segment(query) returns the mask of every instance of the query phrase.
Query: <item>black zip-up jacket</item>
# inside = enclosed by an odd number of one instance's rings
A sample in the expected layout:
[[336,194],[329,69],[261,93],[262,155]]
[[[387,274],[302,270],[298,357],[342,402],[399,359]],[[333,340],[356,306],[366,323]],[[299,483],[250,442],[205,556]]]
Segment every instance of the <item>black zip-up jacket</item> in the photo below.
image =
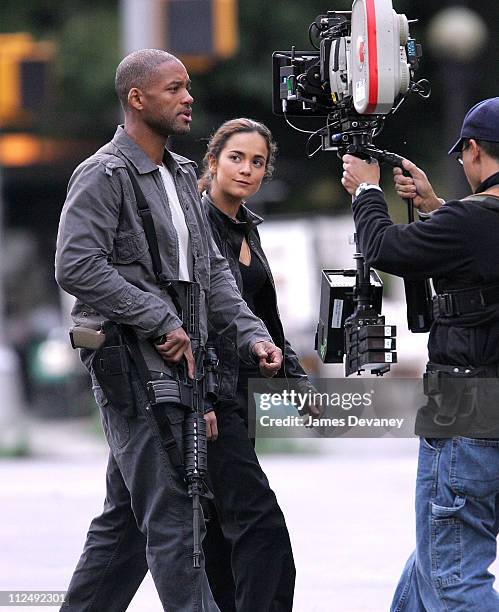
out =
[[[437,293],[458,289],[499,285],[499,208],[487,206],[472,198],[447,202],[427,219],[409,224],[392,224],[383,194],[376,190],[367,190],[353,202],[353,213],[361,250],[368,264],[375,268],[396,275],[415,279],[432,278]],[[487,306],[483,311],[458,317],[438,318],[433,322],[428,343],[429,361],[439,364],[477,367],[485,365],[499,364],[499,303]],[[488,179],[477,191],[499,184],[499,172]]]
[[[243,205],[238,212],[238,220],[233,219],[218,209],[213,203],[209,195],[205,193],[202,199],[211,227],[213,237],[222,255],[226,258],[237,285],[242,294],[243,286],[239,263],[239,256],[242,242],[245,237],[253,255],[259,258],[267,274],[267,279],[264,286],[254,298],[255,308],[254,314],[263,321],[275,343],[283,352],[283,365],[277,376],[293,378],[297,389],[305,393],[314,390],[299,362],[298,357],[285,337],[278,310],[275,286],[268,262],[262,248],[257,226],[264,220]],[[231,332],[219,335],[210,329],[209,342],[215,346],[219,360],[220,384],[219,399],[228,399],[235,396],[239,371],[239,360],[237,359],[236,338]]]

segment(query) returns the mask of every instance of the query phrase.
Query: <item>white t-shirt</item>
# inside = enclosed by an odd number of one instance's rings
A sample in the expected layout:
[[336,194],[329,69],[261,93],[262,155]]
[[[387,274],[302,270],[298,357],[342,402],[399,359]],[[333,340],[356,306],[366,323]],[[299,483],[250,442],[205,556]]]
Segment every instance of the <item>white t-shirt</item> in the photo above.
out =
[[190,238],[188,229],[185,220],[184,213],[179,201],[174,181],[171,172],[163,165],[159,166],[161,176],[164,184],[167,195],[173,223],[177,234],[179,250],[179,279],[190,281],[192,265],[189,265],[192,259],[190,247]]

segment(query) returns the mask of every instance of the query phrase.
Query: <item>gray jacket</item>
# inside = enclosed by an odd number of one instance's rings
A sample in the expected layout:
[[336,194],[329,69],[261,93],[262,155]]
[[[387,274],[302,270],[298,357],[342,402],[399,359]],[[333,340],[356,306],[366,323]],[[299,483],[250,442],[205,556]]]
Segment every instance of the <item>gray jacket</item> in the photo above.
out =
[[[132,186],[126,168],[134,173],[151,209],[160,248],[163,272],[173,279],[178,279],[179,246],[165,190],[158,168],[126,133],[120,125],[111,141],[77,167],[70,180],[59,226],[55,264],[57,282],[65,290],[77,298],[72,313],[74,323],[97,329],[105,319],[133,326],[139,340],[150,369],[168,371],[168,368],[149,341],[182,325],[169,296],[157,286],[143,226],[139,216]],[[228,330],[236,331],[238,355],[246,362],[253,362],[250,349],[255,342],[271,339],[261,321],[252,314],[241,297],[227,264],[212,241],[204,211],[200,203],[193,162],[165,149],[164,163],[172,173],[189,232],[192,257],[191,267],[194,278],[201,285],[201,333],[203,344],[207,338],[208,319],[219,335]]]

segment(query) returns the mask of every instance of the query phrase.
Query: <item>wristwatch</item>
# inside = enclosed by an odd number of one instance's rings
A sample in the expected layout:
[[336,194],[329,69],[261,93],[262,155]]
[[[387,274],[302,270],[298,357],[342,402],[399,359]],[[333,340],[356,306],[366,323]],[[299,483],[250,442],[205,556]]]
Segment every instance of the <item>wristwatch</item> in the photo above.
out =
[[364,191],[371,189],[375,189],[379,191],[383,191],[382,190],[380,186],[375,184],[371,184],[363,182],[358,187],[355,192],[355,198],[359,197]]

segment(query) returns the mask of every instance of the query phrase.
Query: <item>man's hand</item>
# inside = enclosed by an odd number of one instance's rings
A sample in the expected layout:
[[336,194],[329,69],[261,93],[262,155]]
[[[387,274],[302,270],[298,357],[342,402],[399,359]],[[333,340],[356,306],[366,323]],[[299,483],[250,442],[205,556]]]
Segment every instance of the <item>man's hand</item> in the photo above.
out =
[[180,327],[166,334],[165,342],[158,344],[154,344],[155,348],[168,365],[177,365],[185,357],[187,364],[188,374],[190,378],[194,377],[195,366],[189,337],[183,328]]
[[211,411],[204,414],[204,418],[206,423],[207,437],[208,441],[215,441],[218,437],[217,419],[214,410]]
[[365,183],[379,185],[380,177],[380,170],[379,165],[376,160],[372,159],[369,162],[348,154],[342,157],[344,171],[341,183],[348,193],[353,196],[361,183]]
[[306,406],[302,412],[302,416],[308,414],[315,418],[321,417],[324,412],[324,409],[320,402],[321,401],[312,401]]
[[282,366],[282,350],[269,341],[261,341],[253,345],[252,352],[259,360],[259,368],[262,376],[270,378],[276,375]]
[[422,213],[428,213],[441,207],[443,202],[436,195],[425,173],[413,163],[405,158],[403,164],[405,170],[410,173],[410,176],[404,176],[403,171],[399,168],[393,168],[395,188],[398,195],[404,199],[412,199],[415,207]]

